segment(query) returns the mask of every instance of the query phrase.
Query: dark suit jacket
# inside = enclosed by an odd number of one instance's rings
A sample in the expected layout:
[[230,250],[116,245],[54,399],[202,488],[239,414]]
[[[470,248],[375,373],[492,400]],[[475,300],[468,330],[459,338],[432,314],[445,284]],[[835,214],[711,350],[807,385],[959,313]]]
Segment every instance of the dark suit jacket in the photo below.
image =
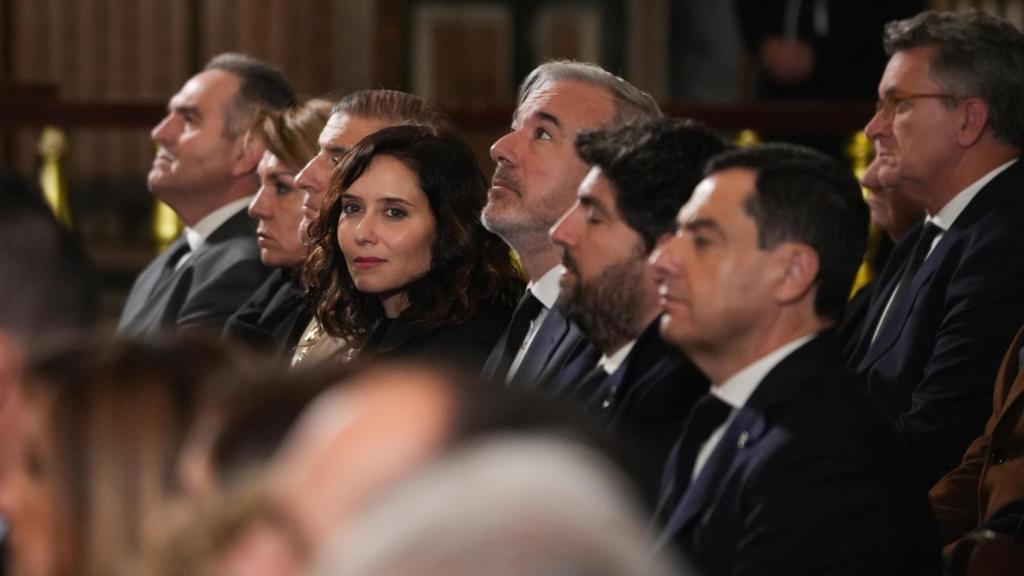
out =
[[[939,554],[924,492],[887,417],[845,369],[834,334],[827,331],[792,353],[767,374],[744,406],[738,410],[705,465],[675,505],[669,504],[658,516],[667,520],[660,544],[673,540],[683,545],[705,574],[939,574]],[[675,461],[666,468],[666,484],[674,475]]]
[[[682,426],[696,400],[707,391],[709,385],[705,376],[685,357],[661,338],[659,332],[659,319],[655,319],[643,332],[622,364],[592,389],[580,390],[565,379],[573,379],[574,375],[563,372],[555,376],[553,387],[569,391],[566,397],[572,402],[583,405],[587,411],[600,415],[606,421],[606,431],[616,436],[624,436],[635,445],[635,463],[646,469],[638,471],[639,475],[655,478],[652,485],[641,487],[646,494],[657,494],[657,475],[651,472],[662,470],[669,452],[682,431]],[[590,369],[597,365],[595,360],[590,363]]]
[[166,330],[201,329],[220,334],[227,320],[253,293],[266,279],[271,271],[261,263],[255,236],[256,221],[249,217],[243,209],[217,228],[180,268],[161,278],[171,256],[185,241],[182,236],[144,270],[136,280],[128,297],[118,328],[119,334],[133,336],[151,336]]
[[893,306],[874,344],[870,343],[873,331],[902,270],[897,264],[905,260],[921,231],[921,223],[896,248],[890,262],[878,278],[861,337],[850,363],[866,380],[870,393],[884,405],[915,457],[929,485],[956,466],[969,443],[980,434],[991,411],[992,387],[1003,353],[1024,320],[1024,164],[1018,161],[983,188],[944,234],[912,280],[908,298]]
[[[508,384],[512,387],[520,389],[543,390],[566,364],[589,345],[581,331],[562,312],[557,303],[547,313],[512,379]],[[501,350],[495,348],[490,354],[482,371],[482,377],[486,380],[504,382],[508,374],[496,374],[491,368],[501,354]]]
[[402,317],[383,321],[370,335],[366,344],[359,357],[398,359],[415,358],[439,362],[474,376],[478,374],[493,347],[503,331],[509,318],[482,311],[465,323],[441,326],[432,330],[420,329]]
[[1024,344],[1024,328],[1022,328],[1007,351],[995,383],[991,414],[983,434],[972,443],[963,456],[961,463],[932,487],[929,494],[943,544],[952,543],[987,520],[997,511],[1013,502],[1024,499],[1024,375],[1020,371],[1018,352]]
[[288,355],[293,352],[298,341],[312,317],[312,312],[304,300],[294,271],[278,267],[265,282],[239,310],[229,318],[225,326],[224,337],[245,342],[253,346],[272,351],[280,355]]

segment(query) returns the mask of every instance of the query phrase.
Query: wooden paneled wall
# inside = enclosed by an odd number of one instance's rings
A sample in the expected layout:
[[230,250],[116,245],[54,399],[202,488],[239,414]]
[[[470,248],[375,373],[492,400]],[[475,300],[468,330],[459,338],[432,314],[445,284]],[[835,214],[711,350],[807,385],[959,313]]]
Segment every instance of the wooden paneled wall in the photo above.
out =
[[[4,25],[10,81],[56,84],[61,100],[98,102],[165,101],[196,70],[213,55],[224,51],[244,51],[283,67],[303,96],[346,92],[368,85],[372,69],[370,46],[373,1],[282,0],[6,0],[5,11],[10,20]],[[146,129],[132,130],[81,130],[73,132],[68,169],[75,180],[102,180],[144,173],[153,155]],[[25,170],[33,165],[35,130],[25,130],[19,135],[15,165]]]

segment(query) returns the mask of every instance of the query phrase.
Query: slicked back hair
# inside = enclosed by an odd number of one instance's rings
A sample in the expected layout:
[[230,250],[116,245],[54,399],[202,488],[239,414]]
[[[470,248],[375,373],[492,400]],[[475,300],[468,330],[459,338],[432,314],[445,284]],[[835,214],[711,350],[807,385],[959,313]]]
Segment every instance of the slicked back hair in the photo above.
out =
[[617,124],[637,120],[662,117],[663,114],[655,100],[647,93],[621,78],[594,64],[567,60],[552,60],[544,63],[534,69],[524,80],[520,86],[516,104],[517,111],[524,101],[535,91],[551,83],[566,81],[573,81],[593,85],[607,90],[613,98],[614,113],[613,123]]
[[686,119],[658,118],[604,129],[584,131],[578,134],[575,142],[577,151],[586,164],[599,167],[604,175],[614,186],[617,206],[627,223],[642,236],[648,253],[653,249],[659,237],[674,231],[676,214],[689,198],[693,189],[703,176],[703,168],[709,158],[729,147],[721,138],[702,124]]
[[244,54],[230,52],[217,55],[206,64],[203,70],[220,70],[232,73],[240,78],[241,84],[236,94],[225,108],[224,136],[233,140],[250,129],[258,113],[262,110],[279,110],[294,106],[297,101],[293,87],[281,71],[268,63]]
[[418,96],[401,91],[380,89],[356,91],[340,99],[331,111],[332,115],[343,113],[364,118],[378,118],[390,121],[394,124],[407,124],[424,125],[440,131],[455,131],[455,125],[451,118],[438,106]]
[[868,225],[868,210],[858,183],[851,170],[829,157],[812,149],[789,144],[765,144],[723,153],[710,161],[706,171],[707,176],[729,169],[746,169],[756,173],[755,188],[745,203],[745,210],[756,223],[759,247],[769,249],[783,242],[792,241],[808,245],[816,251],[819,261],[819,268],[814,308],[819,316],[836,320],[841,318],[854,277],[864,254]]

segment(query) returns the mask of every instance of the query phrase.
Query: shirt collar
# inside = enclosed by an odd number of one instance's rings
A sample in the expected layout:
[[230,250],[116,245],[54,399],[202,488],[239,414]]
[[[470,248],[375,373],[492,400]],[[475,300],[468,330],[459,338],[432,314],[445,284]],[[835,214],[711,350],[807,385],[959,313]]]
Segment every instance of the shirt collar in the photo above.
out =
[[185,228],[184,235],[191,252],[197,250],[212,233],[238,212],[248,206],[254,196],[247,196],[235,200],[211,212],[198,221],[194,226]]
[[818,333],[811,333],[785,344],[757,360],[729,378],[721,386],[712,386],[710,392],[734,408],[741,408],[747,401],[767,374],[784,359],[798,348],[813,339]]
[[927,217],[927,221],[931,222],[944,231],[949,229],[971,201],[985,185],[1018,160],[1015,158],[997,167],[986,174],[953,197],[937,214]]
[[527,287],[544,306],[546,309],[550,309],[555,305],[560,293],[560,278],[565,269],[563,265],[559,264],[554,267],[544,274],[536,281],[531,281]]
[[632,340],[610,355],[602,355],[597,365],[601,365],[607,374],[612,374],[620,367],[636,344],[637,340]]

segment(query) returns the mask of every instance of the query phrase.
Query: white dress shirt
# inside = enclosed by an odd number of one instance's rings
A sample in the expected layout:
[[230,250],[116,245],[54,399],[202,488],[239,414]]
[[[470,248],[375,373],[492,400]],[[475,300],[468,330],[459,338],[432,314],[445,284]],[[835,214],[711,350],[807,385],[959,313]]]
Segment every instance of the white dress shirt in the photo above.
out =
[[720,385],[711,387],[709,392],[733,408],[723,424],[716,428],[701,447],[696,458],[691,476],[691,481],[696,478],[717,445],[725,431],[731,423],[738,409],[744,406],[768,373],[793,352],[817,336],[817,333],[812,333],[789,342],[762,357],[730,377]]
[[[939,232],[933,239],[923,263],[942,239],[944,232],[948,230],[969,204],[985,185],[1018,160],[1015,158],[992,170],[961,191],[943,206],[937,214],[926,216],[925,221],[938,227]],[[889,295],[886,305],[874,329],[872,343],[876,339],[893,302],[893,300],[899,289],[898,283]]]
[[205,241],[216,230],[239,211],[246,208],[251,202],[254,196],[247,196],[235,200],[211,212],[198,221],[194,226],[185,228],[184,235],[190,251],[186,253],[176,262],[175,269],[180,268],[183,264]]
[[511,381],[517,371],[539,328],[549,311],[555,304],[560,294],[560,278],[565,269],[563,265],[557,265],[541,276],[536,282],[531,281],[526,288],[542,303],[543,307],[531,324],[518,351],[511,364],[506,377],[506,382]]

